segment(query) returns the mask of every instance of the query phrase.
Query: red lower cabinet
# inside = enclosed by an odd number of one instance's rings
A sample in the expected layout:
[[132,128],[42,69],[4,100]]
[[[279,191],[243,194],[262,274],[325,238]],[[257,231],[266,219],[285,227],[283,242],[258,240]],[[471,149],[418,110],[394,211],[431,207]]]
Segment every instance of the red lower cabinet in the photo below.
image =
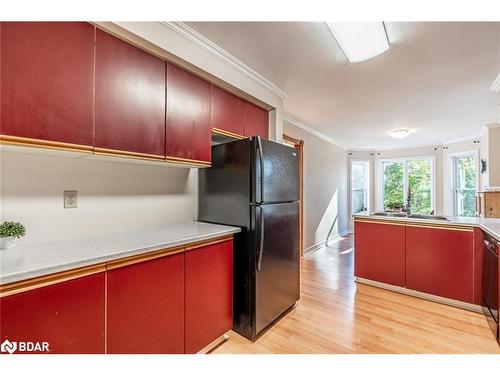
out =
[[107,352],[116,354],[123,353],[136,353],[179,354],[184,352],[184,253],[162,257],[134,264],[108,270],[107,291]]
[[[1,298],[0,303],[0,341],[7,339],[12,342],[16,342],[17,348],[16,353],[22,353],[23,342],[40,343],[45,342],[49,343],[49,353],[60,354],[96,354],[105,353],[105,273],[101,272],[33,290]],[[40,351],[30,352],[31,353],[46,353]]]
[[387,222],[379,223],[371,222],[355,221],[355,276],[380,282],[403,287],[405,286],[405,225],[401,223],[393,223]]
[[186,254],[186,340],[185,345],[186,353],[196,353],[231,329],[233,322],[233,240],[227,241],[190,250]]
[[421,225],[407,225],[406,230],[406,284],[407,288],[443,297],[470,303],[474,303],[473,292],[473,229],[449,226],[443,227],[432,227]]

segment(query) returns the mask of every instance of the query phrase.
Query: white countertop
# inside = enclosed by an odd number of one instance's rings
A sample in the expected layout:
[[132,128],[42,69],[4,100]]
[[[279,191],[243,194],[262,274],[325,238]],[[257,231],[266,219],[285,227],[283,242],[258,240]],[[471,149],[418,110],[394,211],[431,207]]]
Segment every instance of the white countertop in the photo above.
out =
[[30,244],[22,244],[12,249],[0,250],[0,285],[86,266],[143,253],[210,239],[240,232],[240,228],[196,222],[191,222],[171,224],[161,228],[156,228],[117,232],[89,237],[50,243]]
[[458,225],[478,227],[491,235],[500,241],[500,219],[488,218],[446,216],[449,220],[436,220],[422,219],[403,217],[377,216],[372,213],[362,212],[363,213],[354,214],[353,217],[366,218],[388,221],[397,221],[412,222],[436,224],[449,225]]

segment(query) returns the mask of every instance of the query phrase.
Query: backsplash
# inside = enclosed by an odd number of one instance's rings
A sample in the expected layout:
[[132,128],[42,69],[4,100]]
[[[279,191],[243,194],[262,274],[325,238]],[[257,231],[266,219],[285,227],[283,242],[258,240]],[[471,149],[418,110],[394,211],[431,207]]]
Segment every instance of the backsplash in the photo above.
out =
[[[20,221],[27,227],[27,234],[19,243],[46,242],[88,236],[105,232],[163,226],[169,223],[196,219],[197,204],[197,169],[190,169],[101,160],[97,160],[94,156],[86,156],[78,158],[2,151],[0,155],[1,176],[0,195],[0,212],[1,220]],[[63,191],[74,191],[78,192],[77,203],[78,207],[65,209],[63,203]]]

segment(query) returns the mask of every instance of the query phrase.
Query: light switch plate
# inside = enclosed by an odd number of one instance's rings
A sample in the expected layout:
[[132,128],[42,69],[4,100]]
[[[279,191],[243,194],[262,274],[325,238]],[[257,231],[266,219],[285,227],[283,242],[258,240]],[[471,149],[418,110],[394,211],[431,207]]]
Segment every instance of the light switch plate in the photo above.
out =
[[63,195],[64,203],[64,208],[77,208],[77,198],[78,194],[76,190],[66,190],[68,191],[64,191]]

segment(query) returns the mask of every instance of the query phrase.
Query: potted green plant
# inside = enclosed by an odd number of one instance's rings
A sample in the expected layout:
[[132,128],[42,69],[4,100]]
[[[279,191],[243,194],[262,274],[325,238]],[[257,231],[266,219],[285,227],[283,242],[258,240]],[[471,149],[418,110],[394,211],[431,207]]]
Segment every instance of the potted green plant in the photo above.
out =
[[0,249],[9,249],[15,247],[17,243],[17,239],[24,236],[26,232],[25,226],[18,222],[3,222],[0,226]]

